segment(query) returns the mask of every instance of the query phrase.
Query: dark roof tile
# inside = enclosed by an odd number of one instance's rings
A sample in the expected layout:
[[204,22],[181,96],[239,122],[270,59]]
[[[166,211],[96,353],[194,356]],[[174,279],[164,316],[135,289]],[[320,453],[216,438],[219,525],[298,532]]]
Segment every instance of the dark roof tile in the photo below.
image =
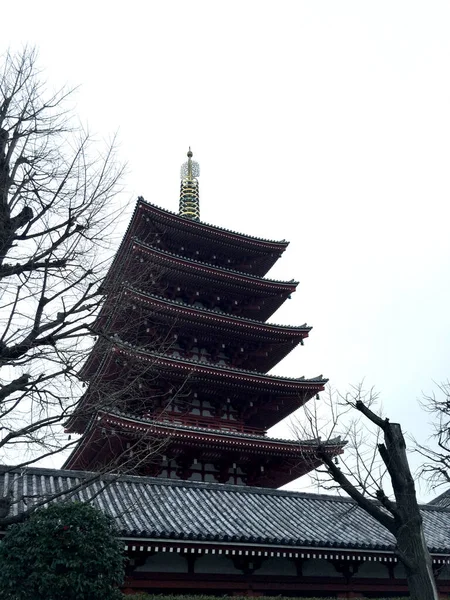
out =
[[450,489],[449,489],[444,492],[429,502],[429,505],[434,506],[446,508],[450,508]]
[[[394,540],[390,533],[349,499],[341,497],[237,486],[178,481],[130,476],[116,478],[107,475],[94,480],[92,473],[32,468],[13,471],[7,467],[0,467],[0,497],[12,490],[14,499],[13,510],[15,514],[25,509],[22,497],[26,495],[28,504],[46,499],[55,491],[66,491],[66,496],[83,481],[90,481],[88,486],[75,491],[72,498],[83,501],[92,500],[99,508],[115,517],[123,536],[130,537],[227,542],[256,543],[302,547],[327,547],[394,551]],[[450,553],[450,509],[423,505],[422,510],[426,538],[431,552]]]
[[147,201],[141,196],[138,199],[135,211],[136,212],[138,207],[142,205],[146,208],[159,213],[164,216],[177,220],[181,225],[189,225],[192,227],[196,228],[200,231],[206,229],[210,230],[213,233],[227,233],[240,238],[245,242],[249,242],[280,246],[280,247],[285,248],[289,243],[285,240],[278,241],[244,234],[215,225],[210,224],[203,221],[194,221],[178,214],[158,206]]
[[162,259],[166,259],[173,262],[183,261],[199,269],[206,268],[214,272],[221,277],[232,276],[238,279],[242,279],[257,283],[278,286],[276,285],[294,288],[300,283],[294,280],[288,281],[270,279],[228,267],[221,266],[192,258],[158,248],[146,243],[136,237],[131,242],[134,246],[139,247],[158,256]]

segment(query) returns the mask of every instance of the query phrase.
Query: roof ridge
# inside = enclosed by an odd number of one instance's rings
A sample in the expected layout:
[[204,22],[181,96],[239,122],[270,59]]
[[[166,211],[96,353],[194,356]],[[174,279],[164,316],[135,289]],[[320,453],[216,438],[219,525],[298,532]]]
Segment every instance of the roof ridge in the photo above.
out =
[[[98,473],[91,471],[84,471],[39,467],[17,467],[5,465],[0,465],[0,475],[7,472],[14,474],[62,477],[78,479],[98,475],[101,480],[109,479],[119,482],[128,482],[167,487],[195,488],[208,491],[239,493],[251,495],[260,495],[290,497],[295,497],[313,500],[321,500],[333,502],[340,502],[357,506],[357,504],[352,498],[338,495],[314,493],[295,490],[287,490],[228,484],[224,484],[213,482],[186,481],[154,477],[133,475],[129,474],[120,475],[108,473]],[[426,504],[420,504],[420,509],[426,511],[450,513],[450,508],[433,506]]]
[[444,498],[448,498],[450,501],[450,488],[449,488],[431,500],[428,504],[433,505],[433,504],[438,502],[442,499]]

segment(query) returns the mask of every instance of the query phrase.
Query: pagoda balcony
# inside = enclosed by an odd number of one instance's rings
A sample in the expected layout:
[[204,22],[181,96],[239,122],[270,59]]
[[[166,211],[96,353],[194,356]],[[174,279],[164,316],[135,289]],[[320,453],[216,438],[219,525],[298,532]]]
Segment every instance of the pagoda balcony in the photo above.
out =
[[261,428],[245,426],[241,421],[226,420],[218,418],[211,418],[193,415],[182,415],[179,413],[165,411],[158,415],[144,414],[144,418],[157,421],[171,425],[191,426],[209,430],[220,431],[228,433],[235,433],[245,434],[253,436],[264,436],[266,432]]

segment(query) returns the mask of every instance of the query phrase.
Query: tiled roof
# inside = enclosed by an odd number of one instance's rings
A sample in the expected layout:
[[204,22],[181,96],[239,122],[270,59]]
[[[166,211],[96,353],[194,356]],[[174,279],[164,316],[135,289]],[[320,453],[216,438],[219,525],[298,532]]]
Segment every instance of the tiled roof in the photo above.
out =
[[233,278],[239,280],[243,280],[267,286],[281,286],[291,288],[295,288],[299,282],[293,280],[289,281],[275,280],[262,277],[249,273],[203,261],[198,260],[172,252],[171,252],[152,246],[135,237],[132,241],[132,247],[138,247],[142,250],[146,251],[168,261],[178,263],[186,263],[190,266],[199,270],[203,270],[207,269],[211,272],[223,277]]
[[150,363],[160,364],[164,366],[174,365],[192,372],[209,372],[211,369],[225,377],[235,377],[240,375],[244,378],[251,379],[255,381],[266,382],[274,385],[278,383],[294,386],[301,384],[312,384],[322,386],[328,382],[328,379],[323,378],[323,374],[310,378],[306,378],[303,376],[295,378],[285,376],[268,374],[258,371],[245,369],[212,363],[205,360],[194,360],[181,357],[175,357],[156,352],[151,352],[117,338],[117,343],[111,349],[113,352],[125,354],[148,361]]
[[261,328],[267,328],[284,331],[288,333],[297,332],[309,332],[313,328],[305,323],[301,325],[292,326],[260,321],[246,317],[238,316],[220,310],[216,308],[212,309],[197,305],[189,304],[181,300],[169,299],[153,292],[151,293],[133,286],[127,283],[123,285],[125,293],[130,292],[149,299],[150,300],[156,300],[169,306],[179,307],[193,312],[202,313],[212,316],[219,319],[224,319],[228,321]]
[[[236,438],[240,438],[262,442],[273,443],[278,443],[296,448],[300,451],[304,447],[317,447],[320,442],[316,439],[307,439],[303,440],[280,438],[273,438],[263,434],[249,433],[232,430],[233,425],[231,421],[228,424],[230,429],[223,429],[197,426],[179,423],[169,419],[161,419],[144,418],[116,411],[106,412],[102,413],[107,417],[121,419],[145,426],[155,426],[168,431],[167,435],[171,435],[170,431],[182,431],[207,435],[216,434],[222,437]],[[347,443],[342,441],[340,436],[321,443],[324,448],[342,447]]]
[[450,489],[449,489],[444,492],[429,502],[428,505],[446,508],[450,508]]
[[[73,495],[73,499],[92,502],[104,511],[116,518],[123,537],[158,540],[221,543],[257,544],[311,548],[352,549],[372,551],[394,551],[394,540],[390,533],[349,499],[333,496],[215,484],[177,481],[142,477],[125,476],[118,478],[103,476],[78,489]],[[68,493],[85,481],[93,477],[93,473],[32,468],[7,473],[7,467],[0,467],[0,497],[11,491],[14,500],[13,509],[14,515],[25,509],[24,501],[19,501],[24,495],[28,506],[61,491]],[[428,547],[434,553],[450,554],[450,509],[422,506],[422,514]]]
[[163,208],[157,206],[147,201],[141,196],[139,196],[135,211],[141,204],[146,208],[159,213],[163,216],[179,222],[182,224],[197,228],[199,231],[208,230],[213,233],[218,234],[230,234],[234,237],[239,238],[243,241],[249,243],[278,246],[284,248],[290,243],[285,240],[279,241],[262,238],[240,233],[235,231],[214,225],[201,221],[195,221]]

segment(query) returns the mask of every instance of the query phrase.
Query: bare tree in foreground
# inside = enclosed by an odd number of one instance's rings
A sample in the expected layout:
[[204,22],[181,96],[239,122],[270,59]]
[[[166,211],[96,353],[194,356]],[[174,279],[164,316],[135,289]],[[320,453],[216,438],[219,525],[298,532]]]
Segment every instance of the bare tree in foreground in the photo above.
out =
[[433,436],[428,445],[416,443],[416,451],[421,454],[425,461],[419,473],[427,478],[432,488],[450,484],[450,381],[446,381],[438,386],[438,392],[424,396],[422,403],[424,410],[432,415],[432,423],[434,430]]
[[0,454],[2,462],[12,462],[24,466],[44,457],[60,452],[68,445],[62,426],[70,414],[80,394],[77,374],[91,344],[92,323],[100,302],[99,285],[105,273],[106,240],[119,213],[110,206],[119,189],[122,167],[117,165],[114,142],[99,150],[88,133],[75,124],[68,106],[71,91],[50,92],[40,78],[34,51],[26,49],[18,54],[7,53],[3,58],[0,73]]
[[[134,310],[124,295],[123,278],[113,276],[107,291],[103,284],[112,257],[111,234],[121,212],[113,207],[124,168],[116,162],[114,142],[100,147],[76,122],[68,106],[71,96],[70,90],[50,92],[41,79],[34,51],[26,49],[17,55],[6,53],[0,65],[0,462],[14,465],[0,470],[15,471],[71,449],[90,432],[72,439],[64,433],[64,426],[72,417],[89,422],[97,412],[121,411],[125,399],[131,397],[136,415],[144,414],[148,404],[148,388],[155,376],[151,369],[121,368],[114,379],[110,376],[91,378],[87,392],[80,378],[80,371],[96,339],[94,362],[100,362],[111,345],[135,343],[142,328],[153,331],[145,311]],[[161,452],[167,441],[146,435],[124,442],[123,432],[104,431],[106,446],[116,449],[97,473],[87,477],[72,492],[58,491],[51,498],[69,497],[108,473],[114,474],[103,479],[106,485],[122,472],[136,472],[152,462],[152,457]],[[7,488],[0,499],[0,527],[25,518],[27,512],[51,500],[48,496],[38,498],[16,497]],[[161,338],[155,329],[141,345],[152,348],[170,343]],[[13,515],[12,506],[24,502],[28,506],[24,514]],[[139,274],[153,282],[156,275],[139,265]],[[80,405],[79,399],[85,392],[93,401]],[[103,319],[96,318],[107,294]],[[127,315],[125,322],[118,307],[123,307]]]
[[[424,537],[422,519],[417,501],[414,481],[408,462],[405,440],[400,425],[378,415],[372,408],[377,399],[373,391],[365,392],[360,384],[345,396],[335,395],[330,391],[327,406],[331,411],[326,418],[327,422],[324,427],[316,406],[306,407],[306,425],[295,425],[297,436],[307,435],[322,439],[327,428],[327,440],[336,435],[338,427],[343,428],[342,434],[348,442],[344,455],[339,457],[340,465],[336,464],[318,445],[318,457],[323,461],[324,469],[317,475],[320,485],[327,487],[332,481],[351,497],[356,503],[390,532],[396,540],[396,552],[405,569],[410,595],[413,600],[437,600],[438,596],[432,568],[431,558]],[[364,419],[354,419],[345,429],[341,420],[356,411]],[[393,496],[386,491],[392,488]]]

